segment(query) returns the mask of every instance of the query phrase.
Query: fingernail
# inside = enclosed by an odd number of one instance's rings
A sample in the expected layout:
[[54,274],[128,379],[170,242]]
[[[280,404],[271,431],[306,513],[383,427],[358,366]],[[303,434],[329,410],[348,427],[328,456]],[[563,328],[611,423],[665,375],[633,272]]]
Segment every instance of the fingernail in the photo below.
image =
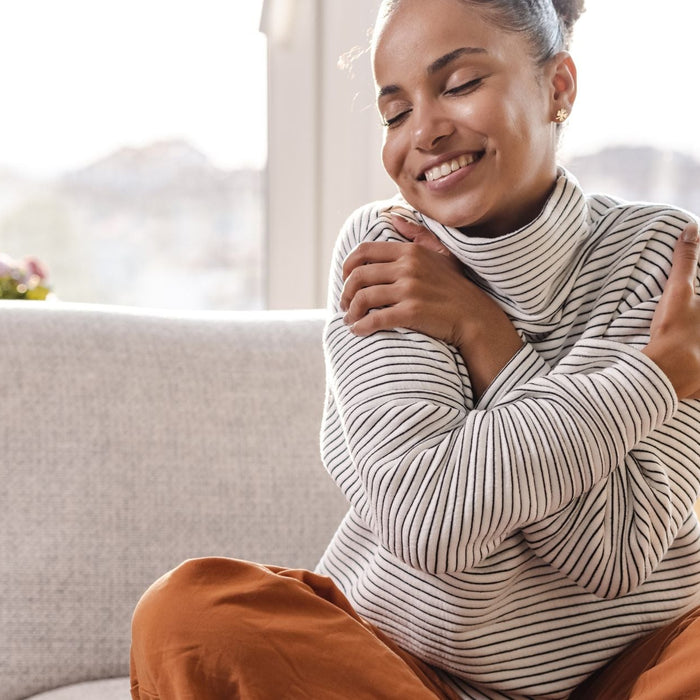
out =
[[700,239],[700,234],[697,225],[685,227],[681,237],[684,242],[693,243],[697,243]]
[[411,224],[416,224],[416,221],[408,216],[403,214],[396,211],[392,211],[391,210],[390,215],[392,218],[396,218],[402,220]]

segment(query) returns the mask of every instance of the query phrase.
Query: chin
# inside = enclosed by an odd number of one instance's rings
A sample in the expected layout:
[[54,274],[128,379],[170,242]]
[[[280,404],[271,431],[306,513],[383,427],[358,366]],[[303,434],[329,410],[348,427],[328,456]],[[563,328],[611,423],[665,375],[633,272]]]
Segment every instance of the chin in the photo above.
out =
[[437,201],[433,198],[424,196],[416,196],[416,193],[400,188],[401,194],[407,202],[419,212],[445,226],[459,229],[482,225],[487,216],[485,210],[488,210],[488,206],[484,206],[484,202],[473,201],[475,197],[470,197],[468,202],[463,196],[460,201],[445,201],[447,200]]
[[451,207],[437,206],[426,206],[416,208],[429,217],[445,226],[453,228],[462,229],[478,226],[483,222],[484,217],[480,215],[472,210],[465,212],[463,207],[457,210]]

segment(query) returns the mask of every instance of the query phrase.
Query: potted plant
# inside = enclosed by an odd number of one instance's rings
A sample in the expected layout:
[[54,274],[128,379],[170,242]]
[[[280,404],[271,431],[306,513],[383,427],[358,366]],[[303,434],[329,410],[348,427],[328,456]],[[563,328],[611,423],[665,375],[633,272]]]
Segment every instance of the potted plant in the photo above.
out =
[[45,266],[38,260],[31,255],[18,260],[0,252],[0,299],[11,299],[44,300],[50,296],[51,290],[47,282],[48,273]]

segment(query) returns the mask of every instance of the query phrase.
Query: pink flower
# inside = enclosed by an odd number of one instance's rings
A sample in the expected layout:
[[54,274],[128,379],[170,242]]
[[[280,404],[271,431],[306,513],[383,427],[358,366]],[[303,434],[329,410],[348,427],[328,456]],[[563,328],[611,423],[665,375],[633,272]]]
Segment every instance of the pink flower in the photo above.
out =
[[48,275],[46,267],[36,258],[32,256],[27,256],[20,260],[15,260],[6,254],[0,253],[0,298],[42,300],[48,297],[50,290],[46,282]]
[[45,265],[36,258],[32,256],[28,256],[23,260],[31,277],[37,276],[39,282],[45,281],[48,277],[48,271]]

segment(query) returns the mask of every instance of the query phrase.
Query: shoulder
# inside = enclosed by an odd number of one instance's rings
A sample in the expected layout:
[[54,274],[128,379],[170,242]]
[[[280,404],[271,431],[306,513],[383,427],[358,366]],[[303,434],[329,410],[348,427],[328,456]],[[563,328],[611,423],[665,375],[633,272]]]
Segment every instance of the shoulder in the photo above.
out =
[[342,268],[344,260],[359,244],[365,241],[386,240],[401,240],[391,224],[389,211],[400,202],[398,196],[390,199],[371,202],[360,207],[351,213],[345,221],[335,242],[330,273],[329,292],[335,300],[339,299],[342,288]]
[[376,201],[363,205],[351,213],[345,221],[339,236],[338,243],[342,248],[352,248],[364,241],[387,240],[402,240],[391,224],[390,215],[390,210],[400,204],[400,198],[395,197],[390,199]]
[[666,204],[642,202],[629,202],[605,195],[596,194],[587,197],[593,245],[600,256],[617,260],[616,264],[631,264],[636,267],[661,268],[663,278],[667,272],[675,244],[685,226],[696,219],[691,213],[677,207]]
[[695,219],[691,213],[669,204],[625,201],[608,195],[594,194],[586,197],[593,231],[604,237],[615,236],[628,243],[638,240],[665,239],[675,240],[686,225]]

